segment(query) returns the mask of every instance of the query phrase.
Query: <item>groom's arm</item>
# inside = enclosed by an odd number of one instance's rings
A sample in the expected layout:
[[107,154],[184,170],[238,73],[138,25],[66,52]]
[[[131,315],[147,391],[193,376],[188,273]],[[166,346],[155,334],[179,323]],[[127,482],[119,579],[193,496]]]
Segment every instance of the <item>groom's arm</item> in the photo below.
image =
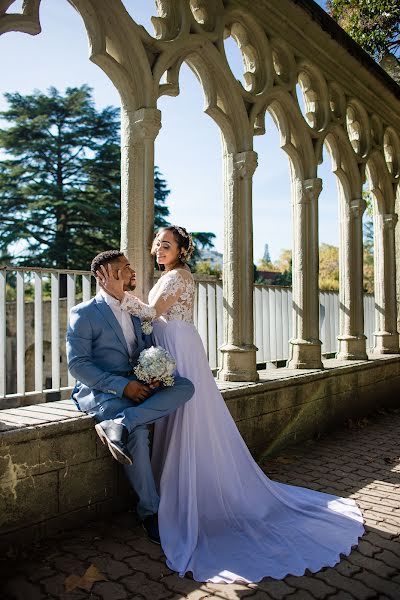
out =
[[88,314],[83,314],[79,307],[76,307],[71,310],[68,327],[66,341],[68,368],[73,377],[90,388],[121,397],[124,395],[124,389],[131,381],[127,378],[115,375],[99,368],[93,361],[92,355],[93,331]]

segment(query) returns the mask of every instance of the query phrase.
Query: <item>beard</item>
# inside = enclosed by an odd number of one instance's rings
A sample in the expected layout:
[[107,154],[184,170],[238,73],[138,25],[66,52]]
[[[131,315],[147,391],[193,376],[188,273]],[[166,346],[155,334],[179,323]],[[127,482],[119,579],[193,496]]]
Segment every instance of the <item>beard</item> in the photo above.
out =
[[129,283],[125,285],[124,286],[124,291],[134,291],[136,288],[136,283],[132,284],[133,283]]

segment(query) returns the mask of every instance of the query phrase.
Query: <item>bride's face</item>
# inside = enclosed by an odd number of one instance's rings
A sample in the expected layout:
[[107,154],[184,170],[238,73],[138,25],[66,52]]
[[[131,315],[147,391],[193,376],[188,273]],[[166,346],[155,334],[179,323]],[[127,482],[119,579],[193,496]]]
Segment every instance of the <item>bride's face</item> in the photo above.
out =
[[157,238],[155,242],[156,255],[156,259],[158,264],[162,265],[166,268],[173,268],[178,261],[178,256],[180,252],[180,249],[172,231],[163,231]]

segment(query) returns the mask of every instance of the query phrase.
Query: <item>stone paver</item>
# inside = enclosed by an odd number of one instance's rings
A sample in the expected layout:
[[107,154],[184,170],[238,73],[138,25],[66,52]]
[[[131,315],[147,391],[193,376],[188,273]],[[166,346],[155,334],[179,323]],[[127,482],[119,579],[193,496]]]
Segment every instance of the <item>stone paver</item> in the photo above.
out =
[[[333,568],[326,568],[316,574],[308,573],[302,577],[287,576],[282,582],[266,578],[261,583],[221,585],[194,582],[190,577],[180,578],[166,567],[161,549],[149,542],[135,520],[134,512],[116,515],[106,520],[83,525],[81,529],[66,532],[31,548],[27,548],[16,558],[11,556],[0,561],[0,600],[178,600],[186,598],[190,600],[235,600],[247,598],[254,600],[400,600],[400,450],[398,441],[400,433],[400,411],[394,411],[332,434],[321,439],[287,451],[284,455],[262,462],[261,466],[271,478],[283,482],[294,483],[355,498],[363,510],[366,522],[366,532],[357,549]],[[90,592],[78,587],[68,592],[65,588],[65,580],[72,575],[82,577],[90,565],[94,565],[106,580],[94,582]]]

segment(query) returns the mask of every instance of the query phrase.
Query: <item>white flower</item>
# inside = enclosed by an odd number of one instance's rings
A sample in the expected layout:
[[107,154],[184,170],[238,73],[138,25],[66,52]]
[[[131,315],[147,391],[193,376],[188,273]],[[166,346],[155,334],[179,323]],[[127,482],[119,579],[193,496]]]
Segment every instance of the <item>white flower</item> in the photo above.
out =
[[150,348],[143,350],[140,354],[137,365],[133,370],[138,379],[146,383],[150,383],[154,380],[159,381],[166,386],[172,386],[174,383],[174,379],[173,374],[176,367],[176,363],[173,357],[164,348],[151,346]]
[[153,327],[150,321],[145,320],[141,322],[141,327],[143,334],[148,335],[150,335],[151,334],[153,330]]

